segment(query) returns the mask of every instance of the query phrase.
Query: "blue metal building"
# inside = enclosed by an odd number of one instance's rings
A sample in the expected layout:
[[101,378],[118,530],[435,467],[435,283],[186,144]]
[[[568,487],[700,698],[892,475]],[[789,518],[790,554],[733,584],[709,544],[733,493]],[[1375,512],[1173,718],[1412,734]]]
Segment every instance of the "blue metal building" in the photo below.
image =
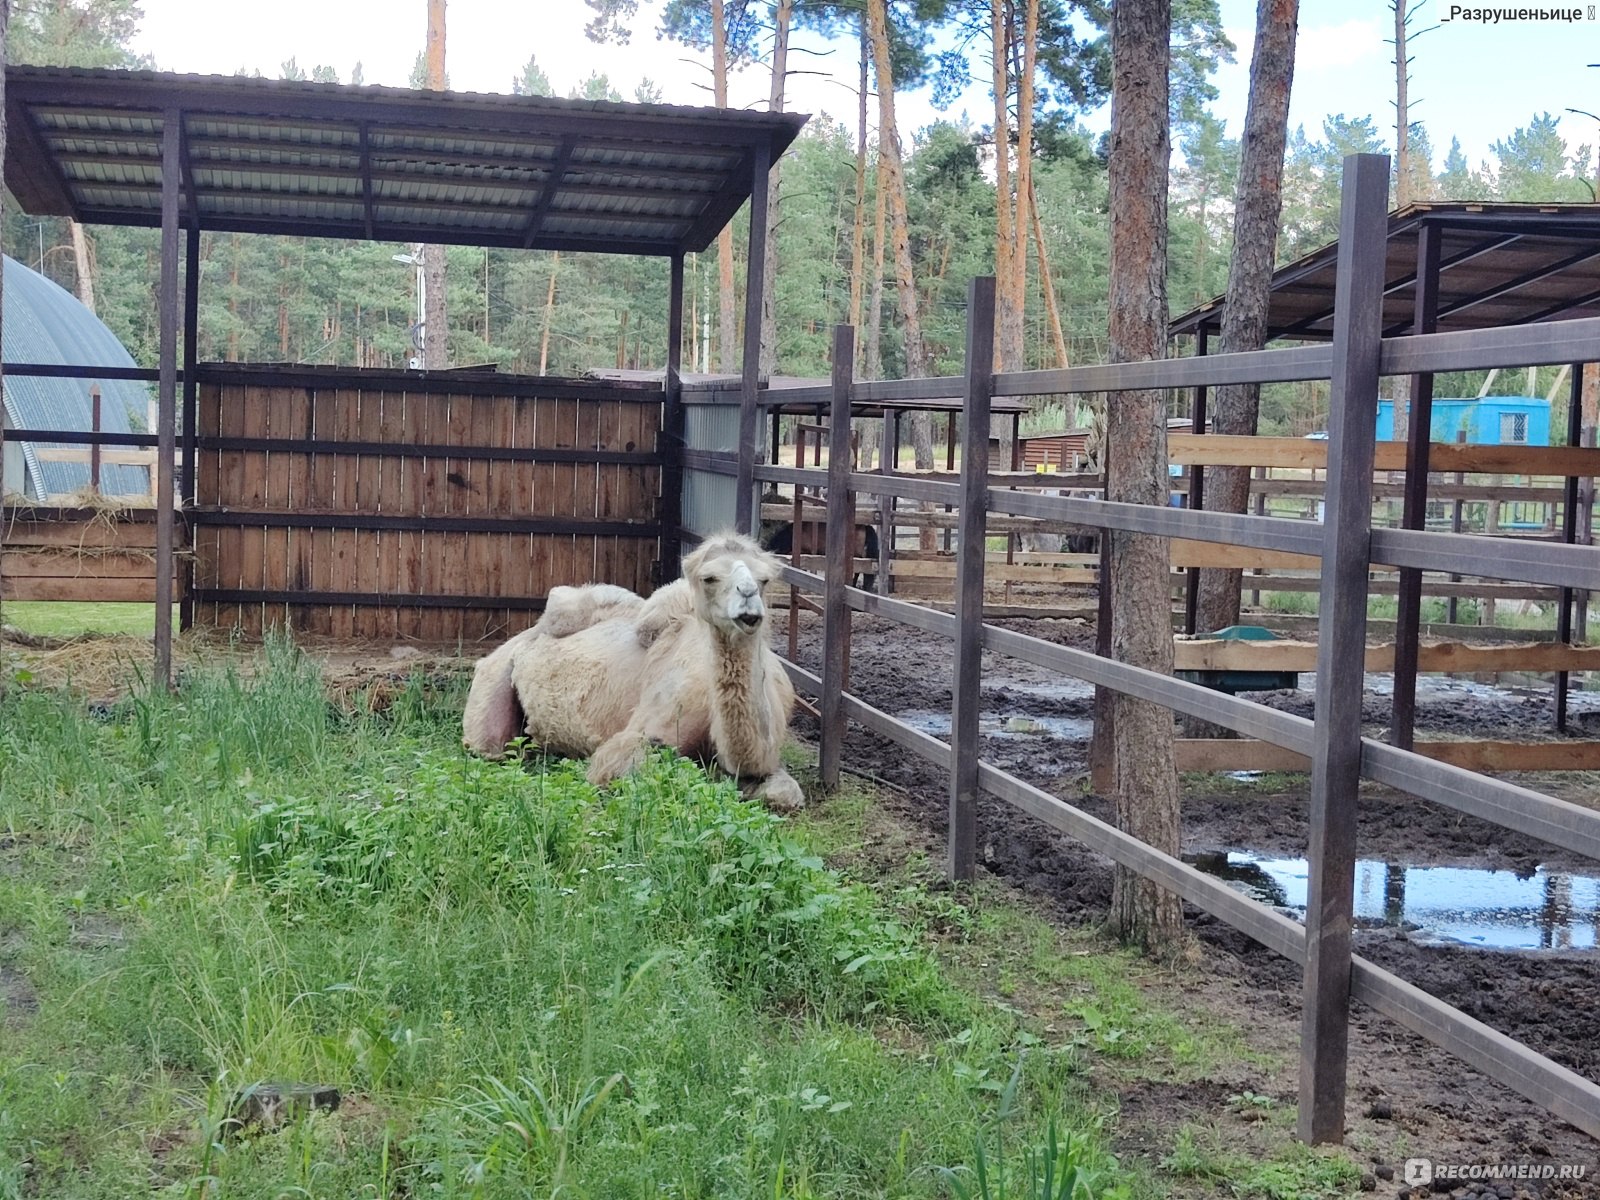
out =
[[[0,333],[0,350],[6,363],[73,364],[115,367],[138,366],[114,334],[75,297],[44,276],[7,256],[4,260],[4,318]],[[89,381],[16,376],[4,375],[3,427],[89,431],[93,428]],[[88,462],[42,462],[38,452],[52,444],[13,440],[8,432],[0,465],[0,494],[14,493],[45,504],[87,486],[91,480]],[[102,397],[100,426],[103,432],[132,433],[134,417],[142,419],[147,407],[148,386],[139,382],[108,380],[98,382]],[[101,492],[107,495],[150,495],[149,470],[142,466],[106,464],[101,469]]]
[[[1477,398],[1434,398],[1429,441],[1450,443],[1460,440],[1463,431],[1469,444],[1550,446],[1551,421],[1550,402],[1545,399],[1516,396],[1486,396]],[[1394,401],[1385,399],[1379,402],[1376,431],[1377,440],[1395,440]]]

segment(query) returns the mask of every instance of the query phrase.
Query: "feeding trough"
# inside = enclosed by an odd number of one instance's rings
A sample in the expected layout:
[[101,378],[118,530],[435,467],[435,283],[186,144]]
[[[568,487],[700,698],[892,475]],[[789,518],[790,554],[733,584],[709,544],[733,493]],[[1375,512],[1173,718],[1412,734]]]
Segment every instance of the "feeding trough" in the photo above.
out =
[[[1176,672],[1177,677],[1211,689],[1234,695],[1243,692],[1254,692],[1298,688],[1298,671],[1224,668],[1225,669],[1183,669]],[[1277,635],[1264,627],[1235,624],[1207,635],[1207,640],[1256,642],[1277,641]]]

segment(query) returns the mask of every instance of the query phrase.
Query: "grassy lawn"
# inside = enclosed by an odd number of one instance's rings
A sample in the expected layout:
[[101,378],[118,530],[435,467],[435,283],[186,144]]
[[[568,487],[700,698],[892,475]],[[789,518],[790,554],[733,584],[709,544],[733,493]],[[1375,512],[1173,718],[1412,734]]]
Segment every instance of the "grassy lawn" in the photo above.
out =
[[[789,827],[687,764],[662,758],[634,779],[599,795],[567,764],[534,769],[469,760],[459,749],[459,696],[428,697],[418,684],[383,714],[332,708],[315,667],[280,643],[248,686],[224,669],[195,672],[178,698],[136,695],[94,716],[74,697],[12,685],[0,712],[0,1196],[187,1196],[950,1196],[979,1156],[1015,1174],[1055,1126],[1060,1167],[1083,1170],[1087,1197],[1143,1190],[1106,1155],[1102,1107],[1086,1094],[1078,1046],[1044,1044],[1019,1015],[989,1006],[936,962],[920,901],[886,899],[830,870]],[[252,1123],[248,1097],[259,1084],[335,1085],[342,1105]]]
[[[63,637],[84,633],[124,634],[147,637],[154,636],[155,613],[152,605],[144,603],[100,603],[7,601],[0,608],[0,621],[34,635]],[[176,628],[176,608],[174,608],[174,628]]]
[[[1044,1171],[1079,1173],[1053,1200],[1202,1193],[1307,1198],[1352,1190],[1351,1163],[1292,1145],[1292,1106],[1247,1150],[1209,1125],[1184,1130],[1166,1159],[1116,1162],[1116,1094],[1128,1080],[1198,1079],[1251,1053],[1227,1023],[1149,1001],[1138,984],[1160,970],[1086,932],[1061,931],[992,881],[968,897],[942,890],[925,853],[890,844],[891,862],[861,853],[886,844],[870,792],[848,789],[797,823],[777,819],[686,763],[663,756],[605,793],[588,788],[575,765],[488,764],[461,753],[458,693],[411,685],[384,712],[330,702],[316,665],[280,641],[242,676],[222,666],[191,671],[179,696],[134,694],[106,711],[62,692],[0,684],[0,1197],[731,1197],[1041,1197]],[[288,1108],[262,1117],[260,1097],[286,1083],[337,1087],[338,1109]]]

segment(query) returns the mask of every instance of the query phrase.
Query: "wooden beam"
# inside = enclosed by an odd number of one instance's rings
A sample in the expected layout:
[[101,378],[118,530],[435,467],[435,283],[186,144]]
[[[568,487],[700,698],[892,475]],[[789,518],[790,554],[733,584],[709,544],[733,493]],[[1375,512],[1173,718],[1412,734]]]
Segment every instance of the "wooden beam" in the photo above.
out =
[[[8,601],[126,602],[150,604],[156,602],[157,582],[153,575],[144,578],[108,579],[89,576],[70,578],[8,577],[4,578],[0,599]],[[168,591],[174,590],[174,584],[169,580]]]
[[[1415,743],[1414,752],[1429,759],[1483,774],[1528,771],[1600,771],[1600,741],[1565,740],[1546,742],[1473,741],[1422,741]],[[1273,771],[1309,772],[1311,760],[1295,752],[1255,739],[1177,739],[1174,744],[1178,770],[1196,772]]]
[[1387,224],[1388,160],[1383,155],[1357,154],[1344,159],[1331,374],[1329,439],[1323,448],[1334,467],[1328,481],[1324,537],[1312,785],[1309,816],[1308,889],[1300,1051],[1299,1136],[1311,1144],[1342,1141],[1345,1129],[1357,796],[1362,772],[1360,725],[1364,682],[1362,664],[1341,653],[1340,647],[1365,644],[1366,594],[1376,411],[1382,346],[1381,329]]
[[[1419,647],[1417,666],[1422,672],[1471,674],[1525,671],[1600,670],[1600,646],[1572,646],[1559,642],[1483,645],[1456,642],[1424,643]],[[1175,670],[1244,670],[1309,672],[1316,670],[1317,644],[1297,641],[1246,642],[1211,639],[1178,639],[1175,643]],[[1366,646],[1363,670],[1370,673],[1384,673],[1394,670],[1394,643]]]
[[959,569],[955,584],[956,638],[952,689],[953,699],[951,739],[952,755],[949,797],[947,874],[952,881],[969,881],[975,876],[977,845],[977,803],[981,746],[979,731],[989,456],[993,370],[996,280],[993,276],[973,277],[968,287],[965,353],[965,393],[961,427],[965,442],[959,510]]
[[156,614],[154,637],[154,680],[162,688],[172,687],[172,625],[170,617],[173,594],[177,387],[179,322],[181,317],[179,297],[179,213],[181,158],[181,115],[176,105],[165,110],[162,120],[162,167],[160,268],[158,284],[158,345],[157,432],[159,440],[154,489],[157,524],[154,599]]
[[562,139],[554,162],[551,166],[540,193],[529,214],[522,233],[522,243],[525,248],[531,247],[539,235],[576,147],[576,138],[570,135]]
[[[1430,470],[1441,472],[1546,476],[1600,476],[1600,450],[1585,447],[1430,443]],[[1169,435],[1169,460],[1176,465],[1231,465],[1323,470],[1328,466],[1329,441],[1315,439],[1176,433]],[[1375,446],[1374,470],[1403,472],[1406,465],[1406,445],[1402,442],[1379,442]]]
[[0,556],[0,573],[12,578],[39,578],[82,579],[99,578],[122,579],[136,578],[150,581],[152,588],[155,576],[154,560],[150,552],[108,550],[89,554],[80,554],[69,551],[7,548]]
[[849,658],[851,615],[844,595],[855,567],[850,554],[855,532],[849,518],[854,509],[854,498],[849,488],[851,423],[850,391],[854,372],[854,327],[841,323],[835,326],[832,344],[833,399],[830,408],[828,432],[829,474],[825,544],[827,553],[822,674],[821,679],[819,777],[824,788],[835,789],[839,784],[846,720],[842,704]]

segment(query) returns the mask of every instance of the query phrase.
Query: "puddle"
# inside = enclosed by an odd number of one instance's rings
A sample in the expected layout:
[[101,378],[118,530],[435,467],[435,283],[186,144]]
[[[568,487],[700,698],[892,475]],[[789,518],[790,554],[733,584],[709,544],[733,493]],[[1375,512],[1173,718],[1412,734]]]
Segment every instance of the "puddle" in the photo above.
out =
[[[1355,914],[1359,923],[1413,929],[1424,938],[1504,950],[1595,949],[1600,931],[1600,877],[1539,869],[1526,878],[1511,871],[1447,867],[1412,867],[1361,859],[1356,863]],[[1308,884],[1307,860],[1262,857],[1240,852],[1213,852],[1185,857],[1198,868],[1227,881],[1258,900],[1303,916]]]
[[[1088,741],[1092,734],[1093,722],[1091,717],[1042,716],[1013,713],[982,713],[979,719],[979,735],[1016,739],[1051,737],[1074,741]],[[952,726],[952,715],[948,712],[913,710],[897,714],[898,719],[920,731],[942,737],[949,737]]]

